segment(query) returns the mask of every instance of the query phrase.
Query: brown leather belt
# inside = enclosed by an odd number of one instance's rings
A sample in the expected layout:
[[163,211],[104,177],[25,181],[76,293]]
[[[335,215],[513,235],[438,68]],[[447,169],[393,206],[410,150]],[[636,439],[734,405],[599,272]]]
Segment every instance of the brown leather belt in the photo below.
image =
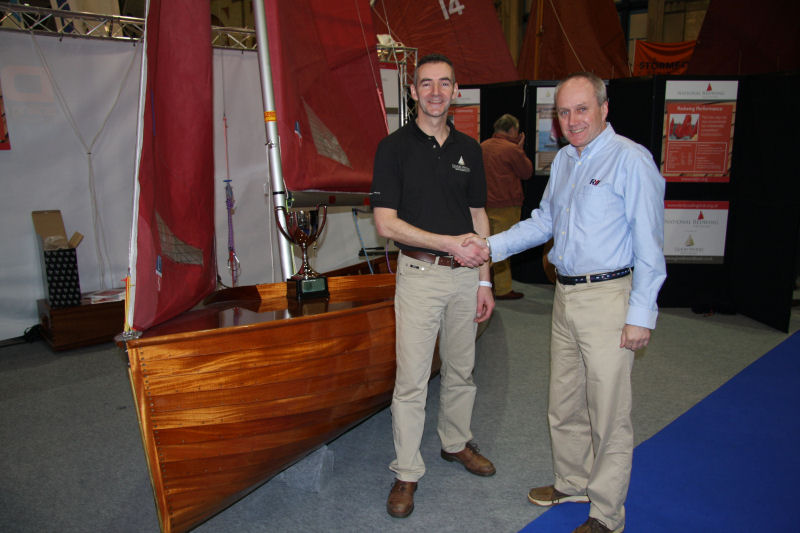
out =
[[427,263],[454,268],[463,266],[457,262],[453,256],[447,255],[440,255],[419,251],[412,251],[402,250],[402,254],[408,257],[416,259]]
[[633,270],[633,266],[610,272],[580,276],[564,276],[557,274],[558,281],[565,285],[573,285],[583,283],[587,283],[588,280],[593,283],[621,278],[630,275]]

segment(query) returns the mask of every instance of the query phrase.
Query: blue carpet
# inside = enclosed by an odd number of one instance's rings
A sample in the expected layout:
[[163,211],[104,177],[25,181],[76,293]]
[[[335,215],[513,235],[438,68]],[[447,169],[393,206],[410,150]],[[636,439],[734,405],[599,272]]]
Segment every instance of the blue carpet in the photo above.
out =
[[[800,520],[795,506],[800,496],[800,332],[797,332],[737,375],[650,439],[637,446],[634,453],[632,477],[626,505],[626,533],[723,532],[755,532],[800,531]],[[590,504],[564,504],[548,511],[523,529],[525,533],[570,532],[587,518]]]

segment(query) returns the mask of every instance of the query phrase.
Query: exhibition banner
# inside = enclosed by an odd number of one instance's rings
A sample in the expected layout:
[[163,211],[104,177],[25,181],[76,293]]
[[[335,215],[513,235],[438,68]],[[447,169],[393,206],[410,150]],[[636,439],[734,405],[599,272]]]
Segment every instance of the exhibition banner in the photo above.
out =
[[666,83],[661,171],[667,182],[729,182],[730,176],[738,81],[676,81]]
[[460,89],[453,100],[448,112],[448,116],[457,130],[470,136],[480,143],[480,89]]
[[536,94],[536,149],[534,165],[534,171],[538,174],[549,174],[552,163],[558,150],[566,144],[562,134],[556,113],[554,96],[555,86],[548,87],[537,87]]
[[633,76],[672,75],[679,75],[685,73],[694,51],[696,41],[689,41],[674,43],[665,43],[640,40],[636,40],[635,45],[633,72]]
[[665,204],[664,229],[664,252],[667,263],[693,263],[722,264],[724,260],[727,223],[729,208],[729,201],[681,201],[667,200]]

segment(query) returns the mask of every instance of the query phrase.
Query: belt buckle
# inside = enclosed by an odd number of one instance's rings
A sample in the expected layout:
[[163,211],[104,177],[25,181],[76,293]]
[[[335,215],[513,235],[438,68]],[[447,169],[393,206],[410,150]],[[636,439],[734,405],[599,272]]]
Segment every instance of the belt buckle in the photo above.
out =
[[440,256],[439,262],[443,258],[447,258],[449,261],[449,265],[450,269],[452,269],[456,268],[456,263],[453,255],[443,255],[445,256]]

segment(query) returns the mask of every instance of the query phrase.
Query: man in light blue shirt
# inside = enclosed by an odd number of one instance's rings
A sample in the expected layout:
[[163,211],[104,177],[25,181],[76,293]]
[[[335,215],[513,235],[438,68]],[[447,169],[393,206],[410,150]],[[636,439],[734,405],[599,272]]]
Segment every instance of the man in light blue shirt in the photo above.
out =
[[511,228],[487,239],[493,262],[554,239],[548,258],[557,270],[551,333],[551,371],[548,415],[553,451],[555,484],[530,490],[529,500],[536,505],[549,506],[569,501],[591,502],[589,517],[575,532],[622,532],[625,522],[624,503],[629,485],[633,446],[630,375],[635,351],[646,346],[657,319],[657,295],[666,276],[663,249],[664,182],[648,150],[617,134],[607,122],[608,104],[604,82],[593,74],[575,73],[564,80],[556,87],[556,108],[561,128],[570,144],[560,150],[552,164],[551,176],[538,210]]

